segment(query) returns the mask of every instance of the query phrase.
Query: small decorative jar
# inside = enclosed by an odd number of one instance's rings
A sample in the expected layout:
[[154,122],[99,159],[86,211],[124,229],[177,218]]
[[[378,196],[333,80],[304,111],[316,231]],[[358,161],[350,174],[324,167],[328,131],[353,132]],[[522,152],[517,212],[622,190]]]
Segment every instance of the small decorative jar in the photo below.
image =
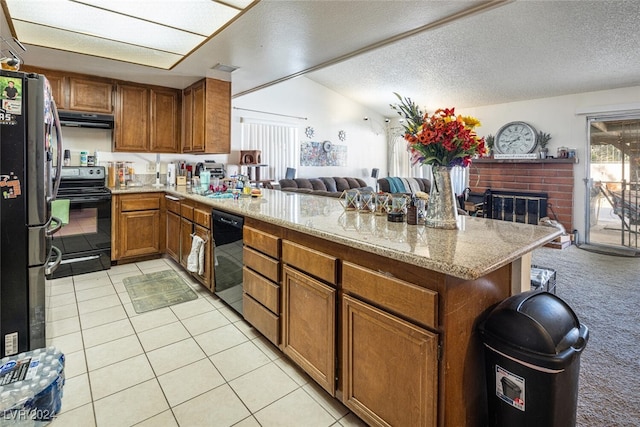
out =
[[375,211],[375,197],[374,193],[370,192],[360,192],[360,204],[359,211],[365,213],[371,213]]
[[358,210],[360,206],[360,192],[356,189],[352,189],[348,190],[344,190],[340,198],[340,202],[346,211],[351,211]]
[[389,207],[390,195],[386,193],[376,193],[375,196],[375,215],[382,216],[388,214]]

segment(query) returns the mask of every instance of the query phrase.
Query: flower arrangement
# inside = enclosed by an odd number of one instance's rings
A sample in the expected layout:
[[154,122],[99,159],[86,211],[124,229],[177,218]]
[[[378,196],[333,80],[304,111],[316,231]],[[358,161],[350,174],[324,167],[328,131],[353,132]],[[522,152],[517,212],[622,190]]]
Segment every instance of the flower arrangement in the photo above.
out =
[[480,137],[474,132],[474,128],[480,126],[480,122],[475,118],[469,116],[455,115],[454,108],[448,109],[438,109],[432,116],[425,113],[409,98],[403,98],[398,93],[394,93],[401,103],[389,105],[404,119],[403,125],[405,133],[404,137],[407,142],[408,149],[410,153],[412,166],[418,163],[450,167],[455,166],[468,166],[474,156],[486,154],[485,142],[484,137]]

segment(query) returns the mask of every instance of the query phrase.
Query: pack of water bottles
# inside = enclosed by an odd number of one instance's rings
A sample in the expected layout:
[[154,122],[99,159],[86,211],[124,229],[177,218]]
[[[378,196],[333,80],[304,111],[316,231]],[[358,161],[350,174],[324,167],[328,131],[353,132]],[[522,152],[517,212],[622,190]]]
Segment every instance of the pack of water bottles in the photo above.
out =
[[52,346],[47,348],[38,349],[1,359],[0,364],[0,426],[40,426],[48,424],[60,411],[64,382],[64,355],[57,347]]

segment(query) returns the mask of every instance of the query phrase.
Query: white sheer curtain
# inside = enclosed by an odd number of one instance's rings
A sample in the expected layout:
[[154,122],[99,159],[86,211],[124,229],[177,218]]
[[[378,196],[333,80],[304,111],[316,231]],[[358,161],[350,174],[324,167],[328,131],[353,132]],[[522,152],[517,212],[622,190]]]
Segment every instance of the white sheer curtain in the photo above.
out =
[[[401,128],[390,129],[388,138],[389,144],[389,153],[388,157],[389,165],[389,176],[398,177],[406,177],[427,178],[432,180],[431,166],[417,164],[411,167],[409,154],[406,148],[406,142],[401,134]],[[461,195],[468,186],[469,176],[469,168],[464,168],[457,166],[452,169],[452,178],[455,195]]]
[[241,150],[261,150],[261,163],[268,165],[262,169],[261,176],[275,181],[284,178],[287,167],[297,168],[299,160],[298,127],[294,125],[286,123],[278,123],[246,118],[241,118]]

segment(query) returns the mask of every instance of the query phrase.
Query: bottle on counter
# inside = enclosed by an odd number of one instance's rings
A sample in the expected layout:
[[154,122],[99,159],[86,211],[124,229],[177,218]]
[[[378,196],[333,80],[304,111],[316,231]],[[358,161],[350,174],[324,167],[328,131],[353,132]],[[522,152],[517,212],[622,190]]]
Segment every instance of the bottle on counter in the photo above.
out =
[[80,166],[87,166],[88,164],[88,155],[87,151],[81,151],[80,154]]
[[70,156],[71,158],[70,150],[66,149],[68,150],[64,150],[63,165],[66,166],[70,166]]
[[115,188],[116,184],[116,174],[117,176],[116,168],[116,164],[113,162],[108,162],[107,172],[108,186],[111,188]]
[[415,196],[416,195],[412,195],[409,204],[407,208],[407,214],[406,218],[407,220],[407,224],[412,225],[417,225],[418,221],[418,213],[417,200]]

